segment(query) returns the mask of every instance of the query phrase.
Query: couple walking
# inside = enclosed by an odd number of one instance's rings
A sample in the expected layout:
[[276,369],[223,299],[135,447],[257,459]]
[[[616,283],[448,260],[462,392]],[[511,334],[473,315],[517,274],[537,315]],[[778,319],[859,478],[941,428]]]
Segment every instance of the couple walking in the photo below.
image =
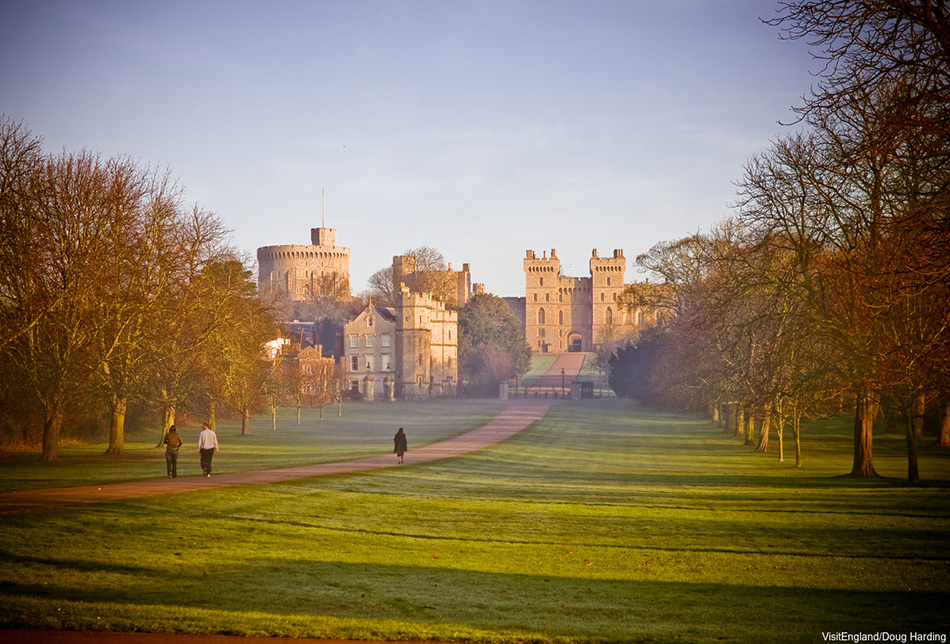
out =
[[[218,444],[216,434],[207,423],[204,423],[198,439],[198,450],[200,454],[201,469],[204,477],[210,477],[211,473],[213,456],[218,452]],[[172,424],[163,442],[166,446],[166,461],[168,478],[177,478],[177,465],[179,450],[183,442],[174,424]]]

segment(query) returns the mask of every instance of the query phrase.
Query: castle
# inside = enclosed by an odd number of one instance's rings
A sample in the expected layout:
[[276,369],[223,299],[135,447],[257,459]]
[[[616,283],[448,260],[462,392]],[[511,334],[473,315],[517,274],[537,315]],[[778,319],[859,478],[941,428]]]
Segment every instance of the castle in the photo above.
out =
[[[375,306],[372,301],[338,333],[348,386],[366,399],[421,399],[456,395],[458,383],[458,315],[453,309],[464,305],[481,285],[473,287],[468,263],[459,271],[418,271],[413,256],[393,257],[394,307]],[[530,249],[524,258],[525,298],[504,298],[523,324],[526,342],[535,354],[596,351],[635,336],[645,327],[657,324],[656,308],[622,306],[621,297],[625,289],[626,260],[621,249],[615,249],[610,256],[601,257],[596,249],[591,252],[589,277],[568,277],[561,275],[561,263],[555,248],[539,257]],[[338,299],[349,299],[349,248],[335,246],[336,230],[327,228],[311,229],[312,245],[283,245],[258,248],[259,290],[278,294],[290,301],[309,301],[334,294]]]
[[427,294],[413,292],[403,285],[395,308],[377,307],[370,301],[364,310],[344,327],[345,343],[346,377],[351,390],[359,391],[366,400],[399,398],[406,400],[453,397],[457,394],[458,374],[458,319],[456,311],[450,310]]
[[561,274],[561,263],[556,249],[552,249],[549,258],[546,252],[539,258],[533,250],[527,250],[524,261],[525,283],[524,314],[525,338],[534,353],[588,352],[637,335],[643,326],[656,323],[656,312],[639,308],[629,313],[618,302],[625,288],[626,261],[622,249],[615,249],[610,257],[601,257],[596,249],[591,252],[589,277],[566,277]]
[[[458,380],[458,315],[428,293],[415,292],[409,287],[421,282],[428,276],[419,272],[412,257],[396,256],[393,260],[394,283],[399,286],[394,307],[379,307],[370,302],[356,317],[343,326],[342,358],[346,368],[345,375],[349,388],[360,393],[366,399],[421,399],[456,396]],[[349,280],[350,248],[335,246],[336,230],[327,228],[311,229],[312,245],[285,245],[261,247],[257,252],[259,269],[258,286],[261,292],[278,296],[289,302],[312,301],[318,297],[334,296],[338,299],[350,299]],[[472,288],[469,265],[464,263],[462,271],[440,271],[434,276],[451,307],[464,305],[470,297]]]

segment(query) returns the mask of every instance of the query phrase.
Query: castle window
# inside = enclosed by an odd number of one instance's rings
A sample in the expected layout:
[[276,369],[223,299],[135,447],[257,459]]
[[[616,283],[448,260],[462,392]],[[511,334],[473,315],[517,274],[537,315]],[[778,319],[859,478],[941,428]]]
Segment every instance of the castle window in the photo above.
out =
[[642,310],[638,310],[637,313],[637,325],[641,327],[644,323],[644,314]]
[[359,367],[359,357],[357,356],[352,356],[351,359],[351,371],[358,371]]
[[371,314],[367,319],[367,326],[369,327],[373,327],[374,323],[374,318]]
[[603,293],[600,294],[600,299],[602,302],[605,301],[605,294]]
[[544,286],[544,278],[542,277],[541,276],[539,284],[540,286]]
[[611,285],[611,278],[609,277],[607,277],[607,282],[606,280],[607,286],[609,286]]
[[545,301],[550,301],[550,294],[545,294]]
[[613,314],[612,310],[609,306],[606,310],[605,315],[605,322],[608,326],[609,325],[613,323]]
[[558,295],[558,302],[562,302],[563,300],[563,295],[564,294],[560,293]]
[[538,298],[536,292],[534,295],[533,293],[533,299],[536,303]]
[[546,337],[545,328],[544,330],[543,328],[539,330],[540,337]]
[[540,308],[538,312],[538,324],[545,324],[545,312],[543,308]]
[[559,311],[558,314],[558,324],[563,326],[564,322],[564,315],[563,311]]

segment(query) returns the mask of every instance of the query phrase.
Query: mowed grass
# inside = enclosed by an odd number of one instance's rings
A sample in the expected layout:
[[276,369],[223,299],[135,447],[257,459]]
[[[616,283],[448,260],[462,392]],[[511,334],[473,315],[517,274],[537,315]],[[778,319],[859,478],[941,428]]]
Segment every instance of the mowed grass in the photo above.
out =
[[642,411],[626,401],[591,401],[554,407],[545,419],[503,443],[468,456],[421,465],[410,465],[369,473],[313,478],[277,485],[224,488],[194,493],[0,517],[0,624],[7,628],[37,627],[369,639],[516,642],[822,642],[826,633],[948,633],[950,618],[950,461],[946,452],[925,444],[921,452],[922,487],[909,487],[901,481],[906,466],[902,440],[882,434],[876,437],[875,462],[884,479],[856,480],[841,476],[851,468],[847,422],[806,428],[804,468],[776,461],[776,454],[757,454],[703,419]]
[[[241,435],[240,420],[224,419],[216,422],[220,451],[213,461],[214,472],[220,473],[278,468],[359,458],[393,451],[393,436],[399,426],[405,426],[411,447],[417,447],[480,427],[504,407],[501,403],[438,400],[427,402],[390,402],[345,404],[341,416],[336,406],[326,406],[322,421],[318,409],[302,409],[300,425],[294,408],[279,409],[275,432],[270,415],[252,418],[250,435]],[[127,434],[124,454],[106,456],[107,442],[93,442],[61,449],[59,462],[38,463],[39,452],[28,454],[0,454],[0,492],[17,490],[84,485],[161,478],[166,477],[165,448],[156,446],[160,435],[160,427]],[[197,444],[200,423],[186,423],[176,425],[184,443],[180,451],[178,473],[180,477],[199,476],[201,472]],[[105,434],[98,439],[108,441]]]

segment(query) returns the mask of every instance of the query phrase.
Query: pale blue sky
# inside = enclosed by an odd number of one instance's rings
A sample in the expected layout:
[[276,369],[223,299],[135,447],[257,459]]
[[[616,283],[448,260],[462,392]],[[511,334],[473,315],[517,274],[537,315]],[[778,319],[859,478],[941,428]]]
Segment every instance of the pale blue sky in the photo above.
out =
[[227,0],[0,0],[0,113],[29,125],[50,151],[88,149],[169,167],[187,188],[189,200],[217,213],[233,232],[234,245],[253,254],[258,245],[309,244],[309,230],[321,223],[321,189],[326,188],[326,225],[337,229],[337,244],[351,248],[352,291],[362,291],[370,274],[390,264],[392,256],[424,244],[438,249],[457,267],[469,261],[474,280],[500,296],[524,295],[524,250],[558,250],[566,276],[587,276],[591,250],[625,249],[628,282],[637,279],[634,257],[657,243],[709,228],[727,214],[745,161],[779,135],[813,80],[814,66],[802,42],[784,42],[759,18],[774,16],[775,2],[747,0],[331,0],[258,2]]

